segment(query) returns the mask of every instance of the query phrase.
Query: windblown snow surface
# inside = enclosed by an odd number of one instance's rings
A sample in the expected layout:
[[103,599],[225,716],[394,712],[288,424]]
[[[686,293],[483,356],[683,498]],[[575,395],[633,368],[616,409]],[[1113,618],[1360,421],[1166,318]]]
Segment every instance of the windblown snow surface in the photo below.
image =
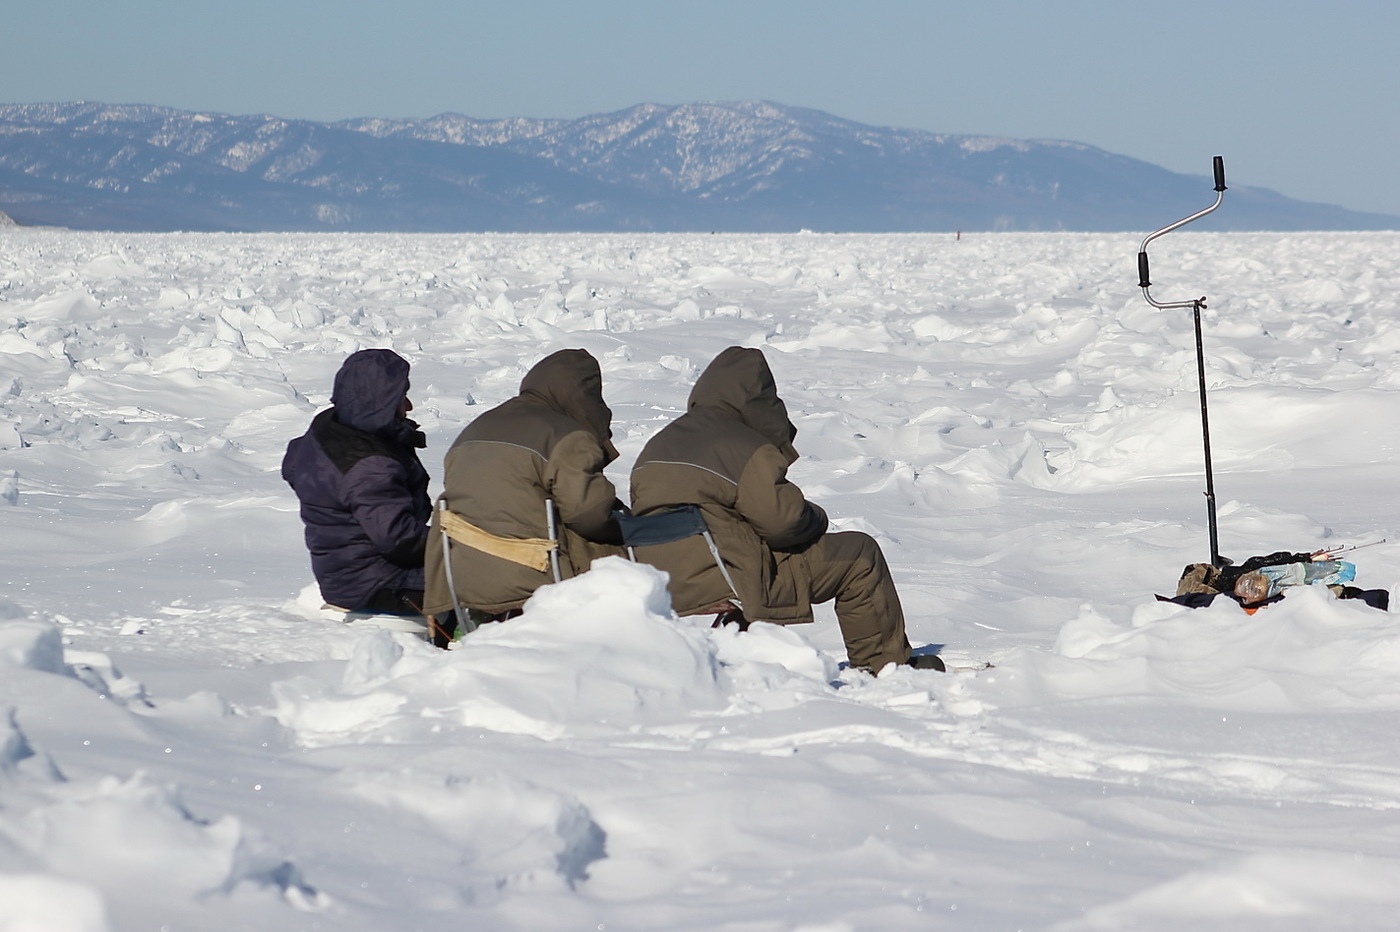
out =
[[[831,236],[507,236],[115,235],[7,228],[0,246],[0,930],[490,930],[1282,929],[1393,928],[1400,905],[1400,633],[1393,615],[1310,588],[1251,616],[1231,603],[1195,611],[1164,603],[1184,565],[1210,557],[1191,315],[1149,308],[1136,288],[1137,235]],[[585,347],[601,360],[621,458],[609,471],[621,489],[641,444],[681,409],[697,373],[731,344],[763,348],[800,431],[792,478],[843,527],[875,534],[893,565],[914,643],[984,672],[850,671],[829,606],[812,626],[711,630],[706,619],[674,618],[659,573],[618,559],[536,595],[525,615],[438,652],[412,633],[325,613],[310,574],[294,499],[277,472],[284,447],[327,402],[334,371],[352,350],[389,346],[408,358],[431,472],[463,424],[514,393],[527,367],[557,348]],[[1204,328],[1222,553],[1232,557],[1389,540],[1357,552],[1358,586],[1395,591],[1400,578],[1395,507],[1400,437],[1400,234],[1215,234],[1181,231],[1153,245],[1156,298],[1210,297]]]

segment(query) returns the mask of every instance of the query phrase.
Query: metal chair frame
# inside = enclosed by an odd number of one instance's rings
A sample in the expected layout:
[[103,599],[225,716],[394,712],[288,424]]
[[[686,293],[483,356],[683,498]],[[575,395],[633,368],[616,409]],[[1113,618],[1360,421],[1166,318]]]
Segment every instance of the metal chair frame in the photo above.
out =
[[619,516],[618,521],[629,557],[634,562],[639,562],[635,548],[675,542],[694,536],[702,536],[733,597],[733,602],[742,613],[743,606],[733,579],[699,507],[695,505],[684,505],[663,511],[641,516],[629,515]]
[[[451,545],[453,540],[440,516],[439,525],[442,537],[443,561],[446,579],[452,599],[453,612],[459,627],[465,634],[473,631],[479,626],[472,620],[470,612],[462,606],[457,594],[451,558]],[[548,539],[551,545],[549,553],[549,564],[554,582],[562,581],[557,511],[552,499],[545,499],[545,517]],[[449,511],[445,498],[440,496],[437,503],[440,513]]]

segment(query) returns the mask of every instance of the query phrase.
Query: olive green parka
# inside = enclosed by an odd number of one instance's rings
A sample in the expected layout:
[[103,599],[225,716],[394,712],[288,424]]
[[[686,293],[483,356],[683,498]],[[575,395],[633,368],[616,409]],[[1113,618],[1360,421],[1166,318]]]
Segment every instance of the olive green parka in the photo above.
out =
[[[562,548],[561,570],[565,578],[583,573],[597,556],[620,553],[620,538],[613,512],[618,505],[616,491],[603,469],[619,455],[611,442],[611,411],[603,400],[600,368],[595,358],[583,349],[557,351],[536,364],[523,378],[518,395],[478,417],[462,431],[445,456],[442,503],[473,525],[496,536],[515,539],[547,537],[546,500],[552,500],[558,513]],[[461,544],[452,543],[452,577],[461,606],[493,614],[519,608],[539,586],[553,581],[552,575]],[[454,608],[445,570],[439,515],[435,513],[426,551],[425,613],[438,614]]]
[[686,413],[661,430],[643,449],[631,473],[632,513],[644,515],[687,504],[699,505],[738,591],[733,594],[703,540],[698,537],[646,548],[643,559],[668,572],[674,609],[681,614],[696,613],[737,595],[748,619],[784,623],[812,621],[811,577],[799,552],[819,539],[828,528],[828,516],[785,477],[788,466],[798,458],[793,442],[796,433],[763,354],[757,349],[729,347],[704,370],[690,394]]

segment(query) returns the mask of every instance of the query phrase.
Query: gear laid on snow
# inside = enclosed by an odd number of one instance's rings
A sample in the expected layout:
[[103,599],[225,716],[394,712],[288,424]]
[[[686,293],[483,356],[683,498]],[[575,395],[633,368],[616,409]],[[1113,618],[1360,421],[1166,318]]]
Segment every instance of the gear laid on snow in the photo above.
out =
[[1238,602],[1250,611],[1283,598],[1288,588],[1304,585],[1323,585],[1332,590],[1339,598],[1360,600],[1373,607],[1388,611],[1389,590],[1364,590],[1344,584],[1354,581],[1356,566],[1348,561],[1316,558],[1331,555],[1328,551],[1300,552],[1280,551],[1250,558],[1237,566],[1227,562],[1219,567],[1208,564],[1189,564],[1183,571],[1174,597],[1157,596],[1159,600],[1197,607],[1208,605],[1219,595],[1224,595]]

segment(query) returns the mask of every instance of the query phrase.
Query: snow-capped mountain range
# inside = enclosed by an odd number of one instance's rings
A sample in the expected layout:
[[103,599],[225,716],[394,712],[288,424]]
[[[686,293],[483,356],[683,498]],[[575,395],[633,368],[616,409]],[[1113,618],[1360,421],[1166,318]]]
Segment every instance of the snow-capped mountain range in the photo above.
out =
[[[763,102],[644,105],[578,119],[477,119],[450,113],[426,119],[355,119],[335,123],[191,112],[153,106],[80,103],[0,105],[0,209],[22,224],[125,230],[497,231],[819,231],[1150,230],[1204,205],[1212,195],[1212,182],[1074,142],[962,136],[865,125],[818,111]],[[1201,223],[1213,229],[1398,229],[1400,218],[1291,199],[1231,181],[1230,207]],[[1214,153],[1202,153],[1203,173]]]

